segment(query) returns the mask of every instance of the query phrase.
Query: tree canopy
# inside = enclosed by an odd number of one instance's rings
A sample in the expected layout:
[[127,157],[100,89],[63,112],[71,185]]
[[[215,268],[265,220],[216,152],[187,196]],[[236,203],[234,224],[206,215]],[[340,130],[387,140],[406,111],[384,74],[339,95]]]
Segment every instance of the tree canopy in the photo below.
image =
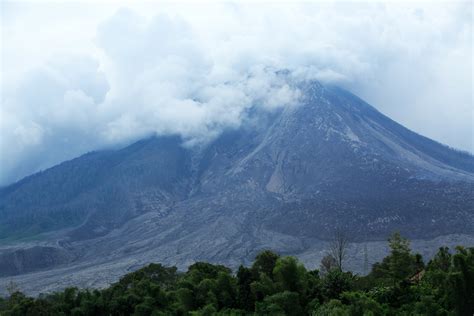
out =
[[191,265],[186,272],[180,272],[174,267],[166,267],[160,264],[151,264],[137,271],[127,274],[116,283],[103,290],[68,288],[62,291],[33,298],[23,294],[10,284],[11,292],[7,298],[0,298],[0,315],[10,316],[17,315],[137,315],[341,315],[472,315],[474,311],[474,248],[458,247],[452,252],[444,246],[425,266],[420,255],[411,252],[408,240],[396,233],[389,238],[390,254],[374,266],[367,276],[359,276],[342,270],[340,264],[323,265],[326,271],[321,275],[318,270],[308,270],[295,257],[281,256],[269,250],[259,253],[251,267],[240,266],[236,273],[224,266],[201,262]]

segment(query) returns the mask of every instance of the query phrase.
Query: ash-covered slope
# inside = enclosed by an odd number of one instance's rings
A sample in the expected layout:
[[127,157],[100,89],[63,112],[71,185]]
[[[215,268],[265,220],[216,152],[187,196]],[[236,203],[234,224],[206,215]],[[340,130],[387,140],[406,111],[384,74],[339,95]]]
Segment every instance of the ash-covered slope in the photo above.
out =
[[384,116],[351,94],[336,88],[326,88],[314,83],[303,87],[305,98],[299,107],[286,108],[264,129],[245,132],[239,131],[222,138],[208,148],[199,180],[199,194],[221,200],[222,212],[241,212],[240,205],[244,205],[251,212],[249,220],[255,220],[255,225],[292,236],[324,238],[337,227],[353,233],[355,237],[362,239],[386,236],[387,232],[399,230],[411,237],[432,237],[457,232],[472,233],[474,225],[473,176],[474,158],[468,154],[457,152],[408,130]]
[[10,239],[69,228],[75,239],[90,238],[103,234],[113,228],[121,225],[132,217],[148,211],[159,211],[162,207],[186,196],[188,190],[189,174],[189,155],[180,145],[180,139],[176,137],[163,137],[140,141],[121,150],[90,153],[24,179],[0,192],[0,237]]
[[[0,197],[0,238],[12,240],[21,237],[41,237],[43,241],[24,243],[14,242],[0,250],[0,266],[7,265],[10,269],[0,269],[3,275],[16,274],[51,267],[78,267],[113,263],[127,269],[151,260],[159,260],[182,266],[195,260],[208,260],[236,264],[250,259],[261,248],[271,248],[289,253],[298,253],[308,248],[308,243],[326,239],[335,228],[347,230],[356,241],[379,240],[395,229],[412,238],[428,238],[457,233],[474,234],[474,159],[471,155],[456,151],[410,131],[386,117],[350,93],[335,87],[326,87],[313,81],[301,87],[303,97],[300,105],[285,108],[269,114],[252,114],[241,129],[226,132],[204,148],[183,148],[179,137],[163,137],[146,139],[121,150],[91,153],[30,177],[2,190]],[[28,249],[38,253],[38,247],[46,247],[51,255],[38,264],[29,265],[20,258],[30,258]]]

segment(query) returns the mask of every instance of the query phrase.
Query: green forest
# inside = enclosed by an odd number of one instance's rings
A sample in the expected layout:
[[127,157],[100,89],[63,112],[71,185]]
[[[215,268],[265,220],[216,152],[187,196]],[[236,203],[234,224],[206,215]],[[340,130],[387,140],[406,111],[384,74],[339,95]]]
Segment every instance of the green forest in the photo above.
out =
[[151,264],[139,270],[124,276],[116,283],[105,289],[86,289],[68,288],[61,292],[41,295],[35,298],[26,296],[11,286],[8,297],[0,298],[0,315],[214,315],[413,315],[474,315],[474,248],[458,247],[452,250],[442,247],[433,258],[426,263],[419,254],[412,253],[408,240],[396,233],[388,239],[390,253],[381,262],[374,264],[367,275],[361,276],[345,271],[347,244],[343,238],[336,239],[327,255],[322,261],[319,269],[309,270],[294,257],[281,256],[269,250],[259,253],[250,267],[240,266],[236,272],[224,266],[201,262],[191,265],[186,272],[179,272],[176,267],[166,267],[160,264]]

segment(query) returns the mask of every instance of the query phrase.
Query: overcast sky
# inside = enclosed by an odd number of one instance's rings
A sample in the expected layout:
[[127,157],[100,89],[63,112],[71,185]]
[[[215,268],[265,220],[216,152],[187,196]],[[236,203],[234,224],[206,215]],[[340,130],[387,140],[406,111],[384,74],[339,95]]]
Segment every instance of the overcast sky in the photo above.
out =
[[274,75],[274,69],[288,69],[301,78],[313,78],[342,85],[396,121],[417,132],[453,147],[474,152],[472,57],[472,2],[338,2],[297,3],[245,2],[171,3],[103,1],[66,2],[37,0],[32,2],[1,1],[1,39],[0,186],[89,151],[132,141],[150,134],[180,133],[190,144],[204,142],[226,128],[239,126],[246,109],[256,105],[268,109],[295,103],[299,92]]

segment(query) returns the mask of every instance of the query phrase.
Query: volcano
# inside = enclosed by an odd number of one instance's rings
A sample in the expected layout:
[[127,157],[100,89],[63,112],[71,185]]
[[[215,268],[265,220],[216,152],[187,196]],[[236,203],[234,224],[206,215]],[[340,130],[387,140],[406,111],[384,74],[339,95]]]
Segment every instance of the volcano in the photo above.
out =
[[0,191],[0,281],[14,277],[26,290],[55,289],[64,285],[99,286],[115,280],[121,274],[153,261],[185,267],[198,259],[234,265],[249,263],[260,250],[269,248],[287,254],[306,254],[320,251],[335,230],[343,230],[356,244],[380,242],[395,230],[414,240],[425,240],[433,244],[444,236],[474,236],[474,158],[471,154],[455,150],[408,130],[346,90],[312,81],[299,86],[302,96],[299,104],[265,112],[251,110],[240,128],[225,131],[205,145],[188,146],[179,135],[149,137],[121,149],[92,152],[26,178]]

